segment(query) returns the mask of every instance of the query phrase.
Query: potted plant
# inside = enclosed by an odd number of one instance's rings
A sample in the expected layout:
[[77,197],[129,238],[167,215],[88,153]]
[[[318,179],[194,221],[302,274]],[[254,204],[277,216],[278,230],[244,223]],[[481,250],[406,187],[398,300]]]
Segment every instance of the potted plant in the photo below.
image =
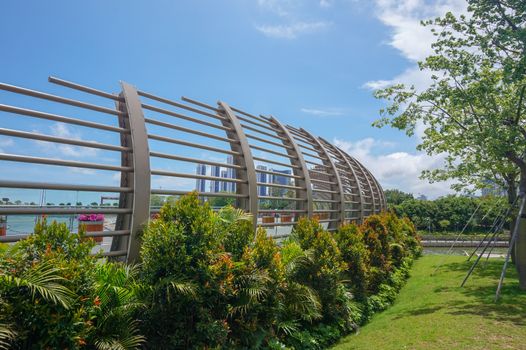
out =
[[[82,225],[87,233],[92,232],[99,232],[104,230],[104,214],[82,214],[78,216],[79,226]],[[102,236],[98,237],[92,237],[94,241],[98,243],[102,242],[103,238]]]
[[3,215],[0,215],[0,236],[6,236],[7,228],[7,216]]

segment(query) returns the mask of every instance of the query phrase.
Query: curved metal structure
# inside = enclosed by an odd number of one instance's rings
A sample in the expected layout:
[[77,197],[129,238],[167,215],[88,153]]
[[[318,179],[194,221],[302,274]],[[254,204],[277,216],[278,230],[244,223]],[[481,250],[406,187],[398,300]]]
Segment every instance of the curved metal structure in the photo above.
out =
[[[265,228],[270,236],[279,238],[287,235],[300,216],[314,217],[329,230],[334,230],[344,222],[362,222],[365,217],[386,209],[385,197],[380,184],[362,164],[339,148],[301,128],[285,125],[273,116],[253,115],[220,101],[214,106],[184,97],[179,102],[139,90],[123,81],[119,95],[110,93],[51,77],[49,81],[58,85],[57,89],[67,88],[71,98],[0,83],[1,101],[13,99],[14,104],[0,104],[0,138],[9,138],[22,154],[0,153],[1,174],[0,183],[4,205],[0,206],[0,215],[8,216],[8,232],[10,217],[52,215],[58,218],[73,217],[79,214],[101,213],[107,216],[104,230],[87,233],[92,237],[103,237],[104,255],[125,257],[129,262],[137,259],[140,246],[137,236],[142,226],[166,199],[196,190],[201,199],[215,208],[229,203],[253,213],[254,226]],[[15,197],[27,190],[32,190],[40,195],[40,203],[11,203],[3,194],[12,192]],[[31,230],[11,230],[15,233],[0,237],[0,242],[13,242],[25,237]],[[54,204],[49,198],[66,198],[67,193],[76,195],[75,203]],[[39,109],[15,107],[21,101]],[[102,199],[114,200],[113,205],[106,205]],[[90,205],[83,204],[79,197],[86,198]],[[101,197],[100,205],[92,199]],[[75,229],[73,218],[69,224]]]

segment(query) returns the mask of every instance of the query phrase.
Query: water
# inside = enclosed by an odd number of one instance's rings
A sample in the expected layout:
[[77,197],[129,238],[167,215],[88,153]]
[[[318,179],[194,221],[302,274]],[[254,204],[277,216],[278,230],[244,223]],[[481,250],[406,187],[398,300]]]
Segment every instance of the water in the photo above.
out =
[[[423,255],[439,255],[448,254],[450,247],[426,247],[423,251]],[[472,253],[475,248],[454,247],[449,254],[454,255],[468,256]],[[492,251],[492,255],[501,255],[505,256],[507,252],[507,248],[494,248]],[[478,252],[482,252],[482,249],[479,249]],[[490,247],[485,254],[489,252]]]
[[[7,216],[7,235],[18,235],[32,233],[35,225],[40,217],[39,215],[14,215],[10,216]],[[50,223],[55,221],[59,223],[65,223],[71,232],[78,232],[78,224],[77,215],[47,215],[47,222]],[[111,230],[112,230],[115,223],[116,215],[106,215],[105,220],[105,228]]]

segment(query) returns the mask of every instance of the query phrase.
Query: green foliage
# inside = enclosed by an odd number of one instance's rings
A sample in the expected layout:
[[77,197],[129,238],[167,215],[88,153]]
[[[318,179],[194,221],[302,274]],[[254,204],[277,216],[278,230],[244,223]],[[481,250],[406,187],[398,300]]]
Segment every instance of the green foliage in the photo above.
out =
[[[490,228],[499,215],[507,208],[506,200],[502,197],[473,197],[449,195],[433,200],[423,200],[413,199],[407,200],[398,205],[393,206],[394,212],[399,216],[408,216],[418,229],[423,230],[443,230],[447,229],[456,231],[460,231],[469,222],[465,232],[486,231]],[[450,223],[445,226],[447,220]],[[479,210],[475,212],[478,206]]]
[[459,180],[453,187],[459,189],[486,187],[489,180],[502,186],[508,191],[508,200],[513,202],[518,182],[522,189],[526,188],[526,160],[524,156],[526,149],[526,109],[524,105],[526,90],[526,4],[522,1],[467,0],[469,14],[457,16],[449,12],[441,18],[425,21],[424,25],[429,27],[436,39],[432,46],[433,53],[418,65],[431,76],[431,84],[422,91],[399,84],[376,91],[376,97],[387,100],[389,105],[381,110],[382,118],[374,124],[379,127],[387,125],[403,130],[409,135],[413,135],[417,125],[424,127],[419,148],[430,155],[447,153],[443,168],[423,171],[422,176],[432,181]]
[[0,256],[0,348],[25,349],[57,348],[78,349],[186,349],[197,348],[252,349],[324,349],[369,319],[373,312],[381,310],[390,304],[407,276],[407,270],[419,247],[415,229],[407,219],[399,219],[392,213],[369,218],[362,226],[344,225],[333,236],[315,220],[301,218],[290,238],[278,245],[261,227],[254,235],[251,216],[229,206],[215,213],[207,203],[202,204],[194,193],[163,205],[157,219],[150,221],[142,236],[141,265],[127,266],[119,263],[99,262],[90,254],[94,244],[81,233],[72,235],[63,224],[39,224],[31,237],[5,250]]
[[368,280],[368,268],[370,264],[370,253],[365,244],[363,233],[357,225],[353,224],[346,224],[348,225],[341,226],[334,236],[336,240],[344,261],[346,265],[345,270],[345,275],[346,279],[350,280],[350,284],[351,290],[357,299],[362,300],[365,298],[367,289]]
[[[65,224],[53,223],[49,225],[44,221],[35,227],[35,233],[25,240],[19,242],[0,255],[0,325],[0,345],[9,344],[11,349],[32,349],[55,348],[82,349],[90,346],[103,349],[103,338],[112,339],[112,348],[137,349],[144,340],[139,336],[126,336],[136,331],[131,317],[125,318],[116,316],[126,314],[122,309],[133,310],[133,305],[128,298],[119,303],[113,298],[108,297],[109,289],[118,287],[108,285],[109,280],[100,278],[99,269],[110,269],[111,263],[99,267],[95,257],[89,255],[94,244],[92,240],[86,240],[82,234],[76,235],[69,232]],[[118,270],[111,270],[112,274]]]
[[347,293],[343,285],[343,272],[345,266],[340,251],[336,242],[330,233],[322,228],[316,220],[310,220],[306,218],[301,218],[293,230],[291,239],[297,242],[306,253],[305,263],[298,267],[296,273],[293,277],[297,282],[304,284],[316,291],[319,296],[322,306],[323,322],[344,322],[349,321],[346,312]]
[[388,190],[384,190],[384,193],[387,204],[389,208],[392,208],[392,206],[401,204],[403,201],[414,199],[414,195],[410,193],[406,193],[400,190],[396,189],[386,189]]
[[175,203],[168,203],[163,206],[158,219],[150,222],[143,236],[141,278],[142,283],[151,287],[148,297],[149,302],[142,324],[148,340],[148,347],[153,349],[203,347],[214,347],[225,343],[228,332],[228,325],[225,321],[228,315],[228,300],[233,288],[234,278],[234,264],[230,256],[223,251],[221,245],[225,235],[222,228],[228,227],[211,209],[207,203],[201,205],[196,193],[183,197]]

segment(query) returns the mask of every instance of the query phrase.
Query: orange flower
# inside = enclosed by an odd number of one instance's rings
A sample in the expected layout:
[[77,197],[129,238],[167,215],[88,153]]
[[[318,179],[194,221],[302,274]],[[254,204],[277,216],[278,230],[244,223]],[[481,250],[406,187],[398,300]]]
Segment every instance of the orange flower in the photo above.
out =
[[94,299],[94,305],[96,306],[100,306],[101,302],[99,296],[95,296],[97,297]]

